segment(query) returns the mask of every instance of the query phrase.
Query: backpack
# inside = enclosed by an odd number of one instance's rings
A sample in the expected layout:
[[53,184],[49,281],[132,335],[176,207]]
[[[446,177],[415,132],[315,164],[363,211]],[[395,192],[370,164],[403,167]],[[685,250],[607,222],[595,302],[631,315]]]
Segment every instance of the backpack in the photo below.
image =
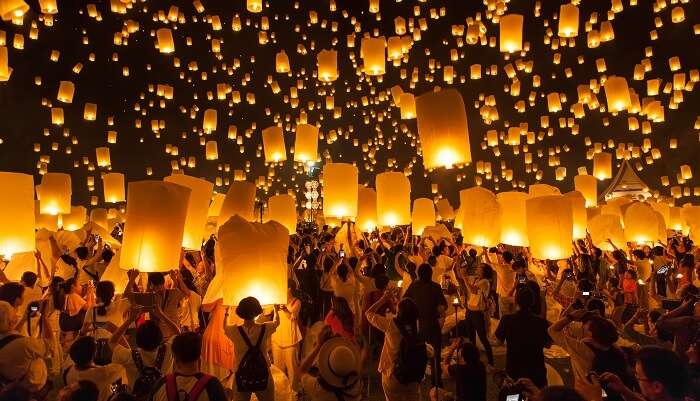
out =
[[[207,385],[214,376],[203,374],[188,393],[183,391],[185,395],[184,401],[197,401],[202,392],[205,390]],[[165,383],[167,399],[169,401],[180,401],[179,396],[179,392],[177,388],[176,378],[176,374],[172,373],[167,375]]]
[[166,349],[164,345],[159,346],[154,366],[145,366],[140,353],[137,349],[132,349],[132,359],[137,369],[139,375],[135,380],[133,385],[132,394],[136,399],[146,399],[155,384],[162,376],[161,368],[164,361],[165,353]]
[[[93,360],[95,365],[102,366],[109,365],[112,361],[112,357],[113,353],[109,343],[108,339],[104,338],[96,339],[95,338],[96,348],[95,356]],[[117,330],[112,323],[108,322],[97,323],[97,318],[96,307],[93,307],[93,331],[96,336],[98,327],[101,327],[111,333]]]
[[239,332],[248,348],[239,365],[235,375],[235,379],[238,392],[251,392],[262,391],[266,389],[268,385],[269,373],[267,362],[260,348],[260,346],[265,336],[265,332],[266,326],[264,325],[255,345],[251,344],[250,340],[241,326],[238,327]]
[[402,336],[398,356],[395,362],[394,370],[394,374],[399,383],[404,384],[414,383],[423,381],[428,361],[428,356],[425,341],[416,333],[410,333],[402,325],[395,323],[399,330]]
[[59,317],[59,327],[62,332],[79,332],[82,328],[86,313],[86,309],[81,309],[76,315],[70,316],[68,312],[65,309],[60,312]]

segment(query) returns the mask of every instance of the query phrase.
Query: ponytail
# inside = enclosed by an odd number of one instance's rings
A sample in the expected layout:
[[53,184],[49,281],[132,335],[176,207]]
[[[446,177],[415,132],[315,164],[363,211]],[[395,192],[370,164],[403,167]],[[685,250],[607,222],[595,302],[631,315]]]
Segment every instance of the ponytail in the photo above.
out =
[[97,283],[95,290],[96,296],[100,299],[101,303],[97,310],[97,314],[104,317],[107,313],[107,308],[112,302],[114,296],[115,290],[114,284],[110,281],[101,281]]

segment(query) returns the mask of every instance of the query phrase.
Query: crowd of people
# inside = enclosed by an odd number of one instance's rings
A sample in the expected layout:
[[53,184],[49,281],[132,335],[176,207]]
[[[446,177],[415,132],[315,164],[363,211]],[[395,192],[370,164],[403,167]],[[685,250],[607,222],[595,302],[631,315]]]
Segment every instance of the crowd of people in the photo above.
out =
[[[53,256],[47,260],[37,251],[37,269],[25,272],[17,283],[0,273],[0,401],[57,400],[66,401],[223,401],[272,400],[357,401],[371,397],[372,377],[377,377],[387,401],[439,400],[480,401],[498,397],[499,401],[569,401],[586,400],[663,401],[700,400],[700,293],[696,269],[700,268],[700,250],[686,237],[676,233],[658,244],[629,244],[621,250],[611,242],[595,246],[589,237],[574,241],[570,259],[554,261],[534,260],[526,247],[499,246],[488,248],[465,244],[458,230],[445,230],[448,235],[414,236],[409,227],[365,234],[348,222],[341,228],[301,228],[289,239],[287,304],[263,307],[253,294],[232,306],[221,302],[201,303],[208,287],[217,273],[215,256],[216,238],[212,236],[198,252],[183,252],[179,269],[164,273],[125,272],[125,286],[102,278],[116,252],[88,231],[84,242],[74,249],[65,249],[52,237]],[[566,380],[547,362],[545,350],[558,347],[570,357],[572,379]],[[505,345],[505,365],[497,364],[493,347]]]

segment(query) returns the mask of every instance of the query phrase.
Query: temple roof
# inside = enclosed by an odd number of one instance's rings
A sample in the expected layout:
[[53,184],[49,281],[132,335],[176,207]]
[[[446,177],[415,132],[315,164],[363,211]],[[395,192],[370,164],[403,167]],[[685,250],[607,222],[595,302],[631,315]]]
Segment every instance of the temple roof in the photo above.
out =
[[631,166],[628,160],[623,160],[623,161],[616,175],[612,180],[610,184],[600,195],[600,200],[604,200],[615,197],[626,196],[635,196],[640,195],[646,198],[650,196],[649,187],[644,183]]

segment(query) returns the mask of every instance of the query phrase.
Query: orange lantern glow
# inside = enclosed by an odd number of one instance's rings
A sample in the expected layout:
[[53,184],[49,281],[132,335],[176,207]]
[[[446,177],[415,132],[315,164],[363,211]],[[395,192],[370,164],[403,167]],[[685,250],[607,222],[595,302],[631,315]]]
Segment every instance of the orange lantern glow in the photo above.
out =
[[335,217],[340,219],[347,218],[353,219],[357,216],[358,194],[357,190],[358,184],[358,169],[351,164],[345,163],[327,163],[323,169],[323,212],[325,217]]
[[417,121],[418,132],[420,137],[424,168],[430,169],[438,167],[450,168],[456,164],[471,163],[471,153],[469,139],[469,134],[465,106],[461,95],[457,90],[449,89],[438,92],[429,92],[418,97],[416,101]]
[[526,213],[527,229],[531,253],[534,258],[545,260],[556,260],[570,257],[573,228],[573,214],[570,201],[561,195],[553,195],[533,198],[526,200]]
[[71,198],[72,192],[70,175],[62,173],[47,173],[42,178],[42,182],[37,188],[37,196],[40,201],[40,213],[53,215],[70,213],[71,209]]
[[525,247],[529,245],[527,233],[525,206],[526,200],[530,198],[529,194],[522,192],[510,191],[508,192],[502,192],[497,194],[497,199],[500,207],[501,215],[501,233],[500,242],[508,245]]
[[124,202],[126,198],[125,195],[125,178],[123,174],[119,173],[107,173],[102,176],[104,197],[106,203],[111,203]]
[[289,231],[290,235],[296,232],[297,218],[295,198],[288,194],[274,195],[268,199],[269,219],[277,222],[284,226]]
[[365,232],[373,231],[377,226],[378,219],[377,218],[377,196],[374,189],[359,185],[358,188],[358,212],[356,220],[356,226],[361,230]]
[[11,259],[13,253],[32,252],[36,249],[35,242],[35,222],[34,183],[33,176],[25,174],[6,172],[0,172],[0,187],[10,189],[4,196],[0,197],[0,212],[5,223],[0,225],[0,255],[7,259]]
[[225,198],[218,217],[218,222],[219,226],[224,223],[230,218],[235,215],[239,215],[245,219],[251,221],[255,219],[254,213],[255,201],[255,193],[256,189],[254,184],[246,181],[234,181],[230,186]]
[[500,51],[510,53],[516,52],[522,50],[523,30],[523,25],[524,19],[523,15],[517,14],[508,14],[500,17],[499,25],[500,29],[499,36]]
[[318,127],[307,124],[298,124],[296,128],[294,159],[295,162],[301,162],[305,163],[314,162],[318,156],[317,152],[318,144],[318,134],[319,132]]
[[163,181],[173,183],[190,189],[190,196],[187,210],[187,214],[183,234],[182,247],[186,249],[200,250],[205,227],[207,221],[209,205],[213,188],[212,182],[182,174],[176,174],[165,177]]
[[436,217],[435,210],[435,206],[432,200],[427,198],[419,198],[413,201],[412,220],[412,229],[413,235],[422,236],[424,228],[431,226],[435,226]]
[[462,234],[465,243],[480,246],[495,246],[500,242],[501,232],[501,213],[500,206],[494,193],[482,187],[473,187],[460,191],[460,211],[462,215]]
[[265,156],[265,161],[268,163],[284,161],[287,159],[284,135],[281,127],[277,126],[272,126],[264,129],[262,132],[263,145]]
[[410,182],[404,174],[397,172],[386,172],[378,174],[375,178],[377,201],[377,214],[379,225],[393,227],[393,226],[409,224],[411,216],[410,209],[410,197],[411,187]]

